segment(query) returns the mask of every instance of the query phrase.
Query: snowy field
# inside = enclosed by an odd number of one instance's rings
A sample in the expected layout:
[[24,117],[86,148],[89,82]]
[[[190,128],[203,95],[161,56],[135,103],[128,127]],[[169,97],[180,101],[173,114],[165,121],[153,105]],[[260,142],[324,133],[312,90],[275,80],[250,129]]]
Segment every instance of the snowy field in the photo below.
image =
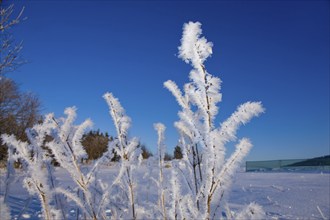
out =
[[[239,209],[253,201],[263,206],[267,214],[267,219],[330,219],[330,173],[292,172],[264,173],[251,173],[239,172],[236,176],[229,198],[230,207],[234,210]],[[39,219],[40,213],[40,204],[37,198],[31,198],[21,184],[22,177],[18,177],[10,186],[9,193],[9,203],[13,219]],[[135,173],[139,184],[137,188],[138,194],[137,199],[149,200],[149,202],[156,202],[157,192],[147,178],[143,178],[145,171],[143,168],[140,172]],[[68,175],[61,168],[57,168],[55,173],[57,184],[61,185],[70,190],[71,181]],[[104,179],[111,181],[116,171],[116,168],[102,168],[98,175]],[[73,203],[70,207],[66,207],[69,219],[76,219],[76,210]],[[5,171],[1,170],[1,192],[2,196],[4,192],[4,185]],[[170,167],[165,170],[170,170]]]
[[229,201],[233,207],[248,203],[254,201],[262,205],[270,219],[323,219],[321,212],[322,212],[325,219],[330,219],[330,174],[316,173],[238,173],[231,192]]

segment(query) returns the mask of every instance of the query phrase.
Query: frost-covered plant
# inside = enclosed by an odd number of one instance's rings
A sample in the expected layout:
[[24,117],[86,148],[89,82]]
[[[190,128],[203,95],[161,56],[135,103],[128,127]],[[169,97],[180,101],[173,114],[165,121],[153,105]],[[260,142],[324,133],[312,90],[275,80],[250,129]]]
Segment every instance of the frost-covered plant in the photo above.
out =
[[[46,219],[55,219],[60,218],[60,213],[51,204],[54,195],[51,189],[49,174],[47,168],[51,162],[48,152],[43,148],[46,136],[50,134],[55,125],[52,122],[52,115],[48,115],[42,124],[35,125],[32,129],[28,129],[26,132],[29,142],[24,142],[17,140],[15,136],[3,134],[2,137],[3,142],[8,145],[9,156],[8,161],[20,161],[22,168],[27,175],[24,179],[24,186],[31,195],[36,195],[39,197],[42,207],[43,217]],[[8,172],[15,170],[8,168]]]
[[158,173],[158,181],[155,181],[158,189],[158,205],[163,219],[167,219],[165,204],[165,192],[164,173],[164,169],[163,171],[164,165],[164,159],[166,151],[166,147],[164,143],[164,133],[166,128],[163,124],[159,123],[155,124],[154,123],[154,127],[157,132],[158,136],[158,144],[157,142],[158,149],[157,147],[158,164],[159,168]]
[[[138,156],[140,155],[139,150],[136,149],[139,142],[136,138],[131,139],[127,138],[127,132],[130,125],[130,120],[126,115],[118,100],[108,93],[103,95],[110,107],[110,112],[115,124],[118,136],[114,141],[109,142],[108,149],[101,158],[95,161],[87,173],[82,172],[81,165],[82,159],[86,159],[87,155],[81,143],[81,140],[85,130],[93,123],[88,119],[77,127],[73,123],[76,116],[76,112],[75,108],[67,108],[65,111],[67,117],[56,122],[57,126],[54,135],[54,140],[48,144],[55,156],[55,158],[60,164],[70,174],[78,189],[75,193],[70,192],[64,189],[57,187],[56,192],[61,193],[78,205],[87,219],[108,219],[109,209],[113,218],[126,218],[131,217],[136,218],[134,191],[134,183],[132,173],[135,167]],[[120,158],[120,168],[116,177],[111,183],[107,183],[100,179],[96,179],[97,173],[101,165],[110,161],[115,151]],[[125,209],[131,210],[126,214]],[[128,203],[130,206],[126,207]]]
[[[88,119],[81,124],[77,126],[73,124],[76,117],[76,108],[72,107],[65,110],[66,118],[55,119],[53,114],[46,115],[42,123],[34,126],[33,128],[26,131],[29,142],[23,142],[19,141],[12,135],[3,135],[2,138],[9,147],[9,161],[20,161],[26,173],[24,180],[25,186],[32,195],[37,194],[41,202],[43,215],[45,219],[60,219],[65,218],[62,201],[58,201],[58,194],[64,195],[67,199],[75,202],[87,219],[97,219],[104,215],[104,210],[98,210],[99,200],[95,200],[95,193],[103,195],[102,188],[97,185],[94,176],[101,159],[95,163],[92,169],[86,175],[82,170],[81,160],[88,157],[81,143],[81,139],[84,131],[92,125],[92,122]],[[52,171],[53,167],[51,163],[54,158],[64,170],[65,169],[75,184],[74,192],[67,190],[55,185],[54,177],[52,175]],[[51,137],[51,140],[46,140],[46,137]],[[54,202],[56,207],[53,206]]]
[[[187,63],[191,64],[193,68],[189,74],[190,82],[185,84],[183,94],[174,82],[169,80],[164,83],[165,87],[174,95],[178,103],[182,108],[178,115],[180,119],[175,125],[180,134],[180,140],[183,150],[183,164],[177,166],[183,175],[190,192],[183,195],[181,202],[183,209],[183,218],[190,219],[201,219],[220,218],[222,212],[226,212],[227,205],[224,196],[228,191],[233,174],[238,167],[243,158],[247,155],[252,146],[248,138],[241,138],[236,146],[236,150],[229,158],[225,159],[225,144],[231,141],[236,141],[236,132],[239,126],[248,122],[252,117],[257,116],[264,111],[260,102],[248,102],[241,105],[238,108],[231,116],[218,127],[215,126],[214,121],[218,112],[218,108],[217,104],[221,101],[222,95],[220,91],[221,80],[207,72],[203,62],[212,54],[212,48],[213,44],[201,36],[202,32],[200,23],[189,22],[183,26],[183,34],[179,51],[179,56]],[[259,216],[262,212],[262,208],[255,208],[251,215]],[[227,212],[227,217],[230,218],[231,214]],[[253,203],[249,207],[254,207]]]
[[[127,208],[124,208],[129,210],[128,215],[124,212],[115,211],[112,213],[118,213],[118,218],[128,218],[137,219],[137,212],[135,190],[136,184],[133,177],[133,173],[137,166],[142,160],[141,149],[138,148],[139,142],[138,138],[128,138],[128,130],[130,126],[131,120],[126,114],[124,109],[121,105],[118,99],[114,97],[112,93],[107,93],[103,96],[106,101],[110,109],[109,112],[113,120],[116,130],[117,134],[117,138],[112,146],[112,147],[119,156],[120,158],[120,168],[118,174],[111,187],[115,185],[119,186],[125,194],[126,196],[120,198],[123,199],[122,204],[126,205],[129,204]],[[128,198],[128,201],[126,201],[122,198]]]
[[[138,147],[139,142],[137,138],[130,139],[127,137],[130,124],[130,119],[126,115],[118,100],[109,93],[103,95],[110,107],[110,112],[115,124],[118,136],[115,140],[109,143],[108,151],[104,153],[102,157],[95,161],[88,171],[82,169],[82,161],[88,157],[81,143],[81,140],[84,133],[93,123],[88,119],[79,125],[75,125],[76,111],[75,107],[65,109],[66,117],[57,119],[51,114],[46,115],[43,122],[26,131],[30,142],[22,142],[18,140],[12,135],[2,135],[3,142],[9,146],[9,164],[13,164],[13,162],[19,160],[26,173],[24,180],[25,186],[32,195],[38,195],[41,202],[43,215],[45,219],[58,219],[65,218],[63,203],[54,207],[50,204],[57,204],[57,195],[62,194],[69,200],[75,202],[85,219],[104,219],[108,217],[107,214],[110,208],[112,218],[137,218],[137,211],[135,195],[135,190],[136,184],[132,176],[135,169],[142,159],[140,150]],[[120,168],[117,176],[112,183],[106,183],[101,180],[95,178],[100,165],[111,160],[114,152],[120,157]],[[70,176],[75,185],[71,191],[55,185],[52,173],[52,167],[51,163],[54,158],[60,165]],[[46,140],[46,137],[51,137],[51,139]]]
[[97,219],[98,215],[97,211],[97,207],[93,199],[92,192],[93,184],[95,180],[94,175],[92,170],[86,174],[84,174],[81,168],[81,161],[85,158],[87,158],[87,154],[84,149],[81,143],[81,139],[86,129],[92,126],[92,122],[88,119],[78,126],[74,125],[74,123],[76,116],[76,107],[65,109],[66,118],[61,118],[57,120],[53,117],[53,121],[56,125],[52,132],[53,140],[46,144],[51,150],[54,155],[54,157],[61,167],[65,169],[70,175],[77,188],[77,192],[70,192],[60,187],[56,187],[56,192],[64,195],[69,199],[74,201],[81,209],[85,216],[89,219]]

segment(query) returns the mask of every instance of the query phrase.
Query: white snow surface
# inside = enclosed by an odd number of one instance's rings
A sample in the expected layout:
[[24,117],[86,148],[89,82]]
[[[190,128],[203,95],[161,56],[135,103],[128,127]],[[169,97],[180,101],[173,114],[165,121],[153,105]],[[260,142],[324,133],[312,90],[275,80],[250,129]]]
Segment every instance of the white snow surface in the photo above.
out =
[[[266,213],[267,219],[325,219],[330,219],[330,173],[314,172],[255,172],[243,172],[241,171],[236,174],[229,196],[229,206],[233,211],[240,210],[249,203],[254,202],[262,206]],[[40,219],[41,215],[41,207],[40,203],[36,197],[31,197],[23,186],[22,181],[23,173],[16,172],[17,177],[15,181],[10,184],[9,193],[7,204],[10,208],[12,219]],[[140,201],[147,201],[153,203],[157,203],[157,190],[151,181],[144,177],[146,172],[146,167],[142,165],[138,169],[135,174],[138,180],[137,193],[137,204]],[[65,189],[69,189],[74,185],[69,175],[61,168],[56,168],[55,176],[57,184],[61,186]],[[115,166],[103,166],[96,177],[101,177],[104,182],[113,180],[118,168]],[[74,203],[69,203],[70,207],[66,207],[68,219],[76,219],[76,208]],[[0,196],[4,195],[5,186],[4,182],[6,174],[5,170],[1,170],[0,183]],[[167,174],[170,178],[171,168],[165,168],[165,180]],[[89,170],[88,165],[84,169]],[[153,175],[158,175],[155,171]]]

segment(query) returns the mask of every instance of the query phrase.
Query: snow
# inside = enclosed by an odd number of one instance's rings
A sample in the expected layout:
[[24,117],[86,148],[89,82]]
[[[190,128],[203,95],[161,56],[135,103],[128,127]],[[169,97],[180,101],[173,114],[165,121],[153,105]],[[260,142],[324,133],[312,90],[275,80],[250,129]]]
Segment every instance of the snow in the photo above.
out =
[[[240,172],[236,174],[229,196],[229,207],[234,211],[238,211],[253,201],[262,206],[266,213],[268,219],[323,219],[322,214],[326,219],[330,219],[330,173],[292,172],[271,172],[267,173],[263,172]],[[40,219],[41,210],[41,206],[37,197],[31,197],[21,183],[22,177],[17,171],[18,178],[10,185],[8,203],[11,213],[12,219]],[[135,172],[135,177],[139,183],[137,191],[137,203],[144,200],[153,203],[157,203],[157,191],[152,183],[145,176],[147,166],[143,165]],[[57,183],[63,188],[66,189],[75,186],[70,177],[62,168],[56,168],[55,175]],[[113,180],[118,168],[115,166],[109,167],[103,166],[100,170],[98,176],[102,177],[105,182]],[[69,219],[76,219],[76,208],[73,202],[67,207]],[[4,187],[5,171],[2,169],[0,178],[1,182],[0,195],[4,196]],[[166,176],[170,177],[172,168],[165,168],[164,173],[166,181]],[[107,213],[107,216],[111,216],[110,209]],[[157,172],[152,172],[156,179]]]
[[282,173],[238,173],[231,192],[229,200],[232,206],[238,206],[246,204],[252,201],[255,201],[263,207],[269,217],[284,219],[321,219],[322,216],[317,207],[318,207],[328,220],[330,217],[330,173],[300,173],[284,172]]

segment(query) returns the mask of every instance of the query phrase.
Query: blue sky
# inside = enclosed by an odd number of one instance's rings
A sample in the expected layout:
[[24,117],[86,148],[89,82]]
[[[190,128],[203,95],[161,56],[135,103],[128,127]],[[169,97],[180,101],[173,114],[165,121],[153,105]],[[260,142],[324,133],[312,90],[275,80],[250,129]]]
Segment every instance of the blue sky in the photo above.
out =
[[[23,56],[30,62],[9,76],[21,85],[22,90],[31,91],[38,95],[43,104],[43,113],[54,112],[59,118],[66,107],[74,106],[78,107],[78,123],[87,118],[93,119],[94,127],[115,136],[115,131],[105,102],[101,96],[106,92],[112,92],[120,101],[133,122],[130,136],[136,136],[154,152],[157,138],[152,123],[161,122],[167,126],[166,142],[170,153],[177,142],[178,136],[172,123],[178,119],[177,114],[179,108],[174,98],[163,86],[163,82],[170,79],[176,82],[181,88],[188,79],[188,74],[191,68],[177,57],[177,48],[180,43],[183,23],[190,21],[201,21],[204,36],[214,44],[213,55],[205,64],[209,72],[221,78],[223,98],[216,124],[229,117],[239,104],[248,101],[262,101],[267,112],[239,130],[238,137],[250,137],[254,146],[247,160],[306,158],[330,154],[329,143],[329,1],[97,1],[88,0],[84,1],[15,1],[16,7],[25,6],[25,16],[29,18],[14,30],[15,38],[24,42]],[[229,153],[233,146],[229,145]]]

